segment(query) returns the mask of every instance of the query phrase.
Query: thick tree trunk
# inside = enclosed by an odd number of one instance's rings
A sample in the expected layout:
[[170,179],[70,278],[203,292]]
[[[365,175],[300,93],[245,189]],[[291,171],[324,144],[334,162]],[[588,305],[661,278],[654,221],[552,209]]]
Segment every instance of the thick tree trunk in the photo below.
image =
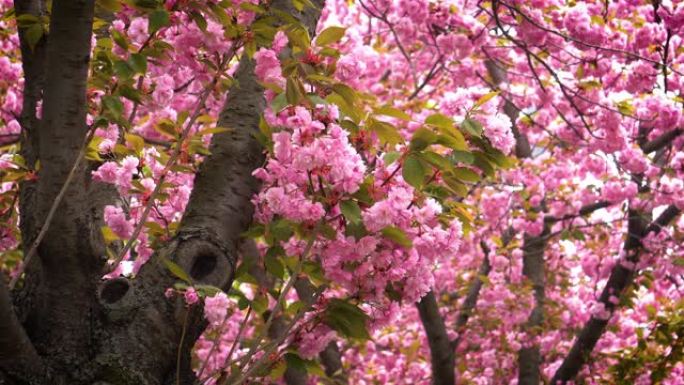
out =
[[[162,259],[174,261],[190,274],[194,282],[229,289],[237,262],[240,235],[250,223],[253,211],[250,200],[259,187],[250,173],[264,161],[262,149],[253,137],[265,105],[262,87],[255,81],[253,61],[244,56],[218,125],[233,128],[230,132],[213,135],[210,155],[201,166],[188,207],[176,237],[156,253],[131,282],[123,277],[100,282],[105,254],[100,232],[102,208],[112,195],[92,192],[102,190],[89,179],[88,164],[79,164],[51,223],[47,227],[36,257],[27,267],[21,288],[10,294],[4,281],[0,282],[0,384],[63,385],[139,385],[196,384],[190,358],[191,349],[206,325],[199,306],[187,307],[181,298],[167,299],[163,292],[177,280],[168,270]],[[22,147],[31,167],[38,159],[42,164],[37,184],[22,183],[20,209],[25,250],[44,226],[45,219],[76,160],[89,128],[86,124],[86,89],[95,0],[53,0],[49,35],[32,50],[21,36],[26,83],[22,118]],[[297,17],[311,32],[315,28],[324,1],[312,1],[318,8],[297,12],[288,0],[275,0],[270,7]],[[44,11],[42,0],[16,0],[17,13],[39,15]],[[36,118],[35,109],[42,97],[43,121]]]

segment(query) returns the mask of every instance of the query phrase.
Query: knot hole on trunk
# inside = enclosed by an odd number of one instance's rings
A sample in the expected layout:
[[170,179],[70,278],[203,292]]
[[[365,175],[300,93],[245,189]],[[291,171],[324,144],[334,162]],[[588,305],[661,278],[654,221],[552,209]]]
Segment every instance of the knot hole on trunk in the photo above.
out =
[[102,303],[111,305],[121,300],[128,292],[130,288],[130,285],[127,279],[123,278],[116,278],[104,282],[101,287],[100,294],[100,298]]
[[195,257],[190,270],[190,275],[193,280],[200,281],[208,276],[216,269],[218,262],[218,256],[214,254],[208,254],[204,253],[206,254],[201,254]]
[[175,254],[176,263],[186,271],[194,283],[209,285],[221,288],[228,282],[233,272],[229,259],[230,257],[220,248],[211,242],[201,239],[191,239],[180,244]]

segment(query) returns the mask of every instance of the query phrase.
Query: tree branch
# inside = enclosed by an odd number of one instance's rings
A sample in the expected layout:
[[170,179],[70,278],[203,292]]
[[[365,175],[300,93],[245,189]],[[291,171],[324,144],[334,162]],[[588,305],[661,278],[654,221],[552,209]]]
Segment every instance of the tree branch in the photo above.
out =
[[[547,241],[547,235],[549,231],[549,225],[545,224],[543,232],[538,236],[533,236],[525,234],[524,238],[523,253],[523,274],[532,284],[535,301],[535,305],[528,319],[526,329],[533,334],[537,332],[541,328],[544,318],[545,282],[545,270],[544,257]],[[519,352],[518,360],[519,368],[519,376],[518,383],[522,385],[539,385],[541,377],[540,374],[541,357],[539,347],[536,343],[531,346],[522,348]]]
[[[93,369],[97,373],[96,380],[128,385],[139,384],[145,385],[176,384],[179,377],[182,384],[190,385],[196,380],[191,368],[191,348],[206,326],[200,307],[195,306],[188,310],[182,298],[168,300],[163,293],[178,280],[169,271],[163,260],[170,260],[188,272],[193,283],[216,286],[226,291],[231,287],[238,258],[241,235],[251,223],[253,212],[251,200],[260,187],[252,172],[264,163],[263,150],[255,138],[260,117],[266,105],[262,87],[255,78],[253,60],[244,54],[217,124],[231,130],[213,135],[209,156],[204,160],[196,177],[188,205],[175,238],[155,254],[141,269],[138,276],[125,291],[135,298],[135,307],[127,310],[126,321],[117,323],[112,317],[112,311],[105,311],[103,322],[107,323],[108,335],[101,339],[101,347]],[[270,7],[297,17],[308,30],[315,30],[323,0],[313,1],[320,9],[307,8],[304,12],[297,12],[288,0],[275,0]],[[123,307],[122,300],[116,299],[106,305],[110,308]],[[125,373],[125,380],[112,380],[112,373]],[[101,295],[99,303],[108,302]],[[272,17],[270,11],[264,17]],[[180,366],[175,364],[179,356]]]
[[27,382],[47,383],[47,372],[42,360],[33,346],[16,316],[6,283],[4,278],[0,275],[0,371],[10,376],[15,376]]
[[481,242],[484,253],[484,258],[476,276],[474,278],[469,287],[469,289],[465,299],[462,304],[455,326],[458,336],[452,343],[454,349],[459,345],[466,325],[476,306],[483,283],[482,277],[487,277],[491,269],[491,265],[489,259],[489,249],[485,243]]
[[[103,264],[104,246],[99,227],[94,226],[87,193],[89,178],[85,164],[80,164],[74,172],[72,182],[62,191],[74,165],[89,127],[86,123],[87,104],[86,95],[94,5],[94,0],[52,1],[49,37],[45,50],[45,68],[51,68],[42,81],[43,64],[38,54],[39,50],[30,53],[23,46],[22,53],[27,61],[24,66],[31,72],[31,86],[26,91],[30,99],[25,102],[22,123],[27,131],[24,143],[28,144],[32,156],[41,163],[34,195],[29,185],[22,184],[21,220],[36,221],[22,228],[25,245],[30,245],[36,236],[35,231],[45,222],[58,195],[64,197],[56,207],[54,218],[37,250],[41,265],[27,270],[27,286],[31,292],[31,302],[24,323],[28,334],[40,354],[50,358],[51,365],[58,369],[68,369],[80,365],[87,356],[89,342],[92,334],[91,310],[98,277],[99,265]],[[42,122],[35,119],[35,107],[43,89]],[[41,4],[28,1],[21,4],[27,12],[34,12]]]
[[443,318],[439,312],[439,308],[434,294],[431,290],[416,304],[423,325],[426,333],[431,353],[432,371],[432,385],[455,385],[455,356],[454,349],[449,339]]
[[[603,319],[592,316],[582,329],[570,351],[553,377],[551,384],[566,384],[574,378],[590,356],[591,352],[602,335],[610,319]],[[629,265],[636,265],[643,250],[642,239],[650,233],[658,233],[660,229],[666,226],[680,214],[680,210],[675,206],[671,205],[654,221],[647,226],[641,216],[633,210],[629,210],[630,219],[628,223],[628,237],[624,244],[625,260]],[[618,305],[609,299],[614,296],[619,298],[633,281],[635,274],[634,269],[623,266],[619,261],[613,268],[607,283],[598,300],[611,315]]]
[[672,141],[684,132],[684,130],[678,128],[673,130],[669,131],[650,141],[643,144],[641,147],[644,153],[647,154],[657,151],[671,144]]
[[[527,136],[519,131],[516,123],[520,110],[507,98],[504,107],[504,112],[510,119],[512,123],[512,132],[516,141],[516,146],[515,150],[517,158],[527,158],[531,156],[531,149]],[[484,61],[489,75],[496,86],[506,85],[508,82],[506,71],[498,65],[492,59]]]

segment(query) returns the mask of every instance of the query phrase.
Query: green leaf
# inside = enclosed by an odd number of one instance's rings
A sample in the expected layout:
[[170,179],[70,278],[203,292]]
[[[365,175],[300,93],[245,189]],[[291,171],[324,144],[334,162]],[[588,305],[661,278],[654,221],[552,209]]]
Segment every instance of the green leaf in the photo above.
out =
[[473,164],[475,159],[472,153],[465,151],[453,151],[450,157],[451,157],[452,161],[457,162],[468,164]]
[[325,29],[319,34],[315,40],[317,46],[326,46],[333,43],[337,42],[343,38],[346,31],[346,28],[336,26],[332,26]]
[[366,340],[371,338],[366,327],[366,323],[369,317],[360,309],[356,306],[340,299],[334,298],[329,303],[323,316],[323,322],[342,335],[346,337]]
[[286,97],[285,93],[282,93],[278,95],[271,101],[271,108],[275,113],[279,112],[286,107],[288,103]]
[[481,179],[479,175],[471,170],[467,168],[461,167],[456,167],[452,172],[453,175],[459,179],[464,181],[471,182],[477,182]]
[[484,95],[477,100],[474,106],[475,108],[479,107],[483,105],[496,96],[501,92],[497,91],[493,91]]
[[110,12],[117,12],[121,9],[121,5],[119,1],[117,0],[97,0],[96,4],[100,7]]
[[102,101],[104,108],[105,112],[106,112],[111,116],[117,119],[121,118],[122,114],[123,114],[124,108],[123,104],[119,98],[119,97],[109,95],[102,97]]
[[493,176],[495,173],[495,171],[487,157],[484,153],[477,151],[472,153],[474,156],[474,165],[479,168],[488,176]]
[[483,127],[482,126],[478,121],[468,118],[469,119],[465,119],[461,125],[462,129],[466,132],[476,137],[481,137],[483,131]]
[[136,73],[141,74],[145,74],[147,67],[147,60],[144,55],[137,53],[133,53],[130,57],[128,61],[129,65]]
[[26,13],[15,16],[16,17],[16,21],[19,27],[22,28],[26,28],[32,25],[40,23],[40,19],[36,16],[32,14]]
[[117,92],[122,96],[132,101],[139,103],[142,101],[142,96],[140,92],[136,89],[126,84],[124,84],[119,87]]
[[120,47],[125,50],[128,50],[129,45],[127,40],[125,36],[119,31],[114,29],[112,29],[110,33],[114,42]]
[[149,14],[149,24],[148,28],[150,34],[152,34],[159,30],[163,27],[168,26],[170,23],[169,15],[167,11],[163,9],[158,9]]
[[127,133],[123,135],[126,141],[126,142],[130,144],[133,148],[137,154],[141,154],[143,149],[144,149],[144,140],[141,136],[133,134]]
[[259,314],[263,314],[267,309],[268,311],[268,301],[267,296],[258,294],[251,302],[252,308],[255,312]]
[[188,14],[193,20],[198,27],[199,29],[206,33],[208,24],[204,16],[198,12],[193,11]]
[[351,200],[348,200],[340,202],[340,209],[345,218],[352,223],[361,223],[361,210],[356,201]]
[[240,8],[243,10],[253,12],[257,14],[261,14],[265,12],[263,8],[255,4],[250,3],[246,2],[244,2],[240,4]]
[[352,107],[356,104],[357,96],[356,92],[350,87],[344,84],[339,83],[332,86],[333,91],[339,95]]
[[423,185],[426,173],[426,169],[422,163],[415,155],[411,154],[404,161],[402,168],[402,175],[405,181],[417,189],[420,189]]
[[450,160],[441,155],[431,151],[425,151],[419,154],[420,158],[426,161],[443,171],[452,170],[452,166]]
[[297,369],[303,371],[307,370],[306,369],[306,361],[300,357],[296,354],[291,352],[287,352],[284,356],[288,368]]
[[[309,49],[311,45],[310,37],[308,32],[303,26],[296,24],[291,24],[285,31],[289,41],[292,46],[297,47],[303,50]],[[247,4],[246,2],[242,4]]]
[[128,62],[121,60],[116,60],[114,63],[114,71],[118,78],[122,80],[130,79],[135,73]]
[[452,119],[440,113],[436,113],[427,117],[425,120],[425,123],[450,130],[454,128],[454,124]]
[[274,255],[269,255],[267,254],[264,259],[266,270],[273,275],[283,280],[285,274],[285,270],[283,265],[278,258]]
[[43,36],[45,32],[43,27],[41,23],[37,23],[29,26],[25,31],[25,36],[31,50],[34,51],[35,47],[40,40]]
[[409,115],[402,111],[394,107],[387,105],[389,106],[384,106],[374,109],[374,113],[380,115],[388,116],[400,119],[406,121],[412,121],[412,119]]
[[298,105],[300,101],[303,97],[300,92],[298,85],[296,84],[296,80],[292,77],[288,77],[286,83],[286,92],[285,92],[287,103],[291,105]]
[[382,229],[381,232],[384,237],[389,239],[401,246],[408,248],[412,247],[412,241],[408,237],[404,231],[394,226],[389,226]]
[[409,148],[414,151],[421,151],[437,141],[438,136],[430,130],[425,128],[420,128],[415,131],[413,135],[410,143]]
[[383,159],[385,166],[388,166],[395,162],[395,161],[401,157],[401,153],[397,152],[388,152],[384,154]]
[[199,131],[194,135],[198,136],[202,136],[212,134],[219,134],[221,133],[233,131],[234,130],[230,128],[217,126],[218,127],[213,127],[207,128]]
[[386,122],[378,121],[373,119],[370,123],[369,129],[377,134],[382,144],[388,144],[393,145],[399,143],[403,141],[403,137],[399,133],[397,129],[392,125]]
[[437,135],[436,143],[444,146],[451,149],[456,150],[467,150],[468,148],[466,141],[462,134],[458,131],[452,130],[452,133],[446,133],[442,135]]
[[337,231],[331,226],[327,224],[322,224],[319,229],[320,233],[321,234],[326,238],[330,240],[335,240],[337,236]]
[[276,243],[278,241],[287,241],[292,236],[294,232],[293,228],[293,224],[289,221],[282,219],[268,224],[268,237],[272,243]]
[[101,232],[106,243],[108,244],[112,242],[120,239],[112,230],[110,227],[106,226],[102,226],[101,228]]
[[202,295],[211,297],[219,293],[224,292],[219,288],[211,285],[197,284],[192,286]]
[[450,189],[456,194],[461,197],[466,197],[468,193],[467,187],[459,180],[451,175],[442,175],[443,180]]
[[173,275],[191,285],[191,278],[179,265],[172,261],[166,258],[162,257],[162,261],[167,268]]

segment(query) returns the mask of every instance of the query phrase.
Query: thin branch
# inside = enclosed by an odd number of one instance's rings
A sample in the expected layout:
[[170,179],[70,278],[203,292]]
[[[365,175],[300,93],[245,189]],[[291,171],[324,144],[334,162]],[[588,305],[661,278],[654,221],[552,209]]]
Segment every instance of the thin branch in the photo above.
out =
[[10,290],[14,288],[28,266],[49,229],[51,223],[63,199],[84,159],[88,144],[94,135],[95,131],[92,127],[86,137],[75,161],[71,168],[67,177],[55,199],[47,215],[39,233],[32,243],[30,248],[17,272],[12,279],[9,286]]
[[461,306],[455,325],[455,329],[458,334],[455,340],[452,341],[452,345],[454,349],[458,347],[462,339],[464,333],[465,327],[475,308],[483,285],[483,277],[486,277],[489,273],[491,269],[491,265],[489,259],[489,248],[484,241],[481,241],[481,246],[484,252],[484,258],[476,276],[473,279],[468,289],[468,293]]
[[[630,214],[629,229],[629,236],[625,242],[624,249],[626,255],[624,263],[618,262],[614,267],[598,301],[603,305],[604,309],[612,314],[618,305],[611,300],[612,297],[621,297],[625,290],[632,282],[636,272],[630,265],[636,265],[643,250],[642,239],[651,233],[657,233],[671,222],[681,213],[676,206],[672,205],[667,207],[656,220],[645,226],[639,216],[635,214]],[[554,385],[566,384],[574,379],[577,374],[590,357],[591,352],[607,327],[610,317],[606,319],[592,316],[582,329],[570,351],[554,375],[550,383]]]

